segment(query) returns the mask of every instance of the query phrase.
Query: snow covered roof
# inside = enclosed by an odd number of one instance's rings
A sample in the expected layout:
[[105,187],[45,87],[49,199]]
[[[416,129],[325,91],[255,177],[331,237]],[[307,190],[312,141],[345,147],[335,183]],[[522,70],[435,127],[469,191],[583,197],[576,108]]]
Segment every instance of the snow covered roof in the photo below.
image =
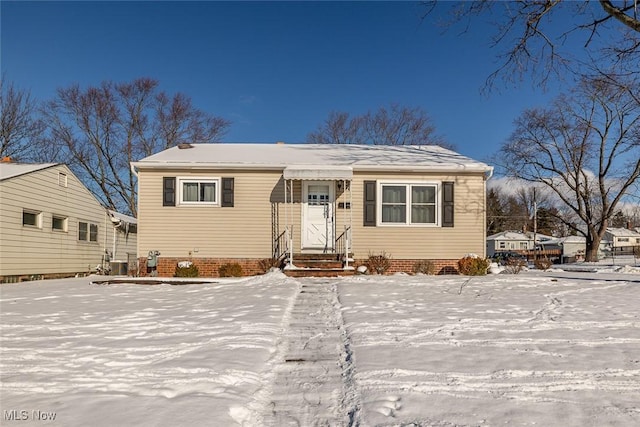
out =
[[586,238],[583,236],[577,236],[573,235],[575,236],[570,236],[564,237],[557,239],[562,243],[586,244]]
[[292,144],[216,143],[214,144],[191,144],[186,148],[174,147],[132,163],[135,168],[153,167],[168,168],[193,168],[206,167],[283,169],[287,167],[298,170],[306,166],[310,169],[324,170],[327,166],[340,167],[350,167],[354,170],[404,170],[462,172],[474,172],[491,173],[493,167],[442,147],[429,145],[421,146],[400,146],[329,144]]
[[[532,241],[534,237],[534,232],[505,231],[504,231],[488,236],[485,240],[492,240],[517,241]],[[537,242],[546,243],[550,243],[555,242],[559,240],[554,237],[539,233],[536,233],[535,238]]]
[[623,228],[615,228],[611,227],[606,229],[606,232],[615,237],[640,237],[640,234],[635,231],[631,229]]
[[26,174],[51,167],[57,165],[57,163],[46,163],[30,164],[18,163],[0,162],[0,180],[3,180]]
[[519,241],[523,240],[528,241],[533,238],[524,233],[515,231],[504,231],[492,235],[485,238],[488,240],[502,240],[515,241]]

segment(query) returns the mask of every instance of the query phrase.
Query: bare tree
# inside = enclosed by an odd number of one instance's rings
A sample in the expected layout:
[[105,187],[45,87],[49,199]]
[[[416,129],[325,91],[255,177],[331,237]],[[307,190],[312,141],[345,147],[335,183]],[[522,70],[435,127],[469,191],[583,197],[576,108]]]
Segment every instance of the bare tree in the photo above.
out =
[[[510,82],[532,76],[535,82],[544,85],[551,79],[562,78],[568,75],[608,74],[612,76],[640,72],[640,17],[638,0],[611,0],[587,1],[537,0],[504,2],[488,0],[460,2],[452,11],[448,27],[464,22],[467,27],[475,20],[482,18],[490,18],[494,24],[496,31],[492,39],[492,47],[499,50],[498,56],[500,60],[497,70],[488,77],[486,88],[491,89],[498,77]],[[434,13],[436,1],[425,1],[425,16]],[[576,52],[570,42],[580,42],[584,48]]]
[[0,157],[10,157],[20,160],[28,160],[28,154],[30,150],[30,146],[41,133],[43,129],[43,123],[36,117],[37,109],[37,105],[28,92],[15,88],[13,83],[6,83],[4,77],[0,77]]
[[413,108],[392,104],[388,107],[381,107],[375,112],[369,112],[363,115],[350,117],[348,113],[342,112],[331,112],[327,120],[314,131],[308,135],[308,141],[312,143],[347,144],[400,145],[438,145],[448,148],[452,147],[441,137],[435,134],[435,127],[425,111],[417,107]]
[[510,175],[531,182],[540,184],[550,190],[573,216],[563,215],[565,225],[586,237],[586,260],[596,261],[599,244],[606,230],[610,218],[615,214],[617,205],[633,188],[640,176],[640,103],[637,95],[640,91],[640,81],[628,79],[623,86],[619,80],[615,85],[605,78],[585,79],[568,94],[558,97],[549,108],[526,110],[516,121],[516,130],[500,150],[501,167]]
[[170,96],[158,89],[158,81],[148,78],[141,78],[129,83],[117,84],[109,81],[83,89],[77,85],[57,90],[57,97],[44,105],[43,115],[48,125],[48,130],[44,143],[52,160],[65,162],[94,193],[105,206],[136,215],[136,179],[130,168],[130,162],[184,142],[208,143],[217,141],[228,129],[230,122],[224,119],[209,115],[193,107],[189,98],[181,94]]
[[325,144],[366,144],[366,138],[364,134],[363,117],[361,116],[350,117],[349,113],[331,111],[329,116],[325,121],[316,131],[308,134],[308,143]]

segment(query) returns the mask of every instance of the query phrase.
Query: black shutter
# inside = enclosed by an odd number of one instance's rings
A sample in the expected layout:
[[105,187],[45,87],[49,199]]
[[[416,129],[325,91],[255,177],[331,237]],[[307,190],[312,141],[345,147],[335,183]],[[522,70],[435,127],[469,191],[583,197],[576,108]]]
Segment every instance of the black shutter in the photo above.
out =
[[176,206],[176,177],[163,177],[163,206]]
[[364,207],[363,218],[364,226],[376,226],[376,181],[364,181]]
[[234,178],[222,178],[222,190],[221,195],[222,193],[221,207],[234,207]]
[[442,182],[442,227],[454,227],[454,182]]

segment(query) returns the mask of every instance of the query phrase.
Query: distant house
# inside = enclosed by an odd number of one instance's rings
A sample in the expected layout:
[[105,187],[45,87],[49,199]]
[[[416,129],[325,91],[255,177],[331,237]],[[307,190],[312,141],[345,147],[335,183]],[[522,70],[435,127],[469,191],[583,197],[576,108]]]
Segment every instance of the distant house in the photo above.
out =
[[110,265],[110,260],[123,260],[126,264],[129,253],[135,261],[136,245],[136,219],[105,209],[65,164],[28,164],[4,162],[0,163],[0,281],[5,282],[44,277],[60,277],[86,273]]
[[[560,258],[559,257],[575,256],[580,249],[574,246],[574,240],[565,238],[557,238],[539,233],[514,231],[504,231],[486,237],[487,251],[487,257],[493,257],[500,252],[512,251],[525,254],[529,251],[536,249],[538,254]],[[581,248],[584,253],[584,239],[583,238]],[[570,243],[565,245],[566,241]]]
[[486,239],[487,250],[486,252],[488,257],[493,257],[497,252],[516,251],[526,251],[534,248],[533,237],[534,235],[517,231],[504,231],[488,236]]
[[632,251],[634,247],[640,247],[640,233],[632,229],[622,228],[607,228],[604,239],[608,244],[611,251],[616,252],[628,252]]
[[232,262],[240,264],[246,273],[258,272],[260,259],[283,258],[292,270],[300,255],[329,254],[343,260],[345,269],[361,263],[370,255],[385,253],[390,257],[393,271],[409,271],[418,260],[430,260],[442,271],[454,271],[458,259],[471,252],[485,255],[485,182],[493,171],[490,166],[437,146],[385,146],[286,144],[183,144],[131,164],[138,175],[138,217],[139,221],[138,252],[143,263],[147,252],[159,252],[158,275],[172,275],[178,261],[191,260],[199,267],[201,275],[217,276],[220,264]]

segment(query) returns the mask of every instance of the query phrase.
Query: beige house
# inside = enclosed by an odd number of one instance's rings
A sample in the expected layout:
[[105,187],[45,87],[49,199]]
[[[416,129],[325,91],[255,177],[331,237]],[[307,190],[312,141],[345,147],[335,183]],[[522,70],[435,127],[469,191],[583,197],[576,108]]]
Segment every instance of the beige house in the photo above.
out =
[[34,278],[61,277],[89,273],[99,268],[109,268],[112,261],[120,261],[119,268],[126,264],[129,258],[136,260],[136,219],[105,209],[65,164],[23,164],[4,161],[0,165],[0,280],[5,283]]
[[258,272],[258,261],[269,258],[282,258],[289,269],[294,269],[301,255],[330,254],[342,260],[344,269],[352,269],[373,254],[385,253],[392,259],[392,271],[410,271],[417,260],[432,260],[441,270],[455,268],[457,261],[468,253],[485,254],[485,183],[493,170],[490,166],[437,146],[384,146],[279,144],[183,144],[131,164],[138,176],[138,218],[139,222],[138,251],[144,263],[148,252],[160,252],[157,266],[159,275],[172,275],[178,262],[190,260],[198,266],[201,275],[215,276],[221,263],[238,262],[247,274]]

